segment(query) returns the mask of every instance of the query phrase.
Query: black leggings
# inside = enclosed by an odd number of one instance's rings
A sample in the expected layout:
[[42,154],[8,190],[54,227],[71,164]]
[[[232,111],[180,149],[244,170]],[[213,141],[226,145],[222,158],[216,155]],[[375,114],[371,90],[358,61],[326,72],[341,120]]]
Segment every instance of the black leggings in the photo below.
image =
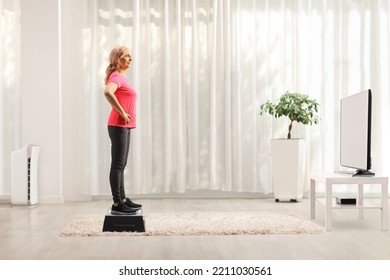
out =
[[111,165],[109,178],[113,200],[115,204],[126,198],[124,186],[124,170],[126,166],[129,152],[130,142],[130,135],[131,129],[127,128],[112,126],[108,126],[108,130],[109,136],[111,140]]

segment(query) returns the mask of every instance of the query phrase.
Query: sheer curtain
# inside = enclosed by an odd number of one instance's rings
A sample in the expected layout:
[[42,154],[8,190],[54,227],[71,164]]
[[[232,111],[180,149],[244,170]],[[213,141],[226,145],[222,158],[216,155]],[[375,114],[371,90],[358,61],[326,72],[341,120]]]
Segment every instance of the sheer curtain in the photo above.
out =
[[109,51],[116,45],[127,45],[133,54],[133,67],[128,73],[128,79],[138,92],[138,127],[132,133],[131,151],[125,180],[129,192],[138,194],[163,193],[182,193],[188,190],[216,190],[236,192],[258,192],[266,194],[272,192],[269,140],[274,137],[285,137],[288,121],[258,116],[258,106],[267,99],[275,100],[287,90],[299,91],[319,100],[321,121],[319,126],[294,128],[295,137],[307,138],[307,174],[312,170],[338,170],[338,149],[339,98],[371,87],[374,94],[373,143],[373,168],[377,173],[389,171],[388,147],[389,133],[389,42],[390,7],[387,1],[374,1],[302,0],[298,1],[212,0],[161,0],[108,1],[86,0],[63,3],[78,9],[66,9],[62,16],[65,25],[71,23],[79,39],[72,41],[73,54],[83,58],[81,68],[74,67],[72,71],[83,77],[78,90],[69,90],[69,94],[77,94],[83,106],[76,110],[82,120],[77,125],[82,135],[80,145],[85,148],[78,158],[86,167],[87,180],[81,191],[90,194],[109,194],[108,175],[110,160],[106,120],[110,109],[102,94],[104,71]]
[[[99,120],[89,133],[94,144],[90,146],[90,157],[96,169],[94,188],[107,190],[106,181],[109,164],[109,145],[106,128],[106,119],[110,108],[102,96],[102,82],[109,52],[112,47],[119,44],[129,46],[133,56],[133,65],[128,75],[129,80],[138,91],[138,128],[132,132],[131,152],[126,180],[132,193],[167,193],[201,189],[243,192],[270,192],[268,139],[271,131],[266,129],[266,120],[258,118],[257,103],[262,94],[256,79],[260,57],[252,61],[257,50],[252,48],[256,38],[240,38],[245,27],[240,21],[242,14],[238,2],[233,4],[223,1],[89,1],[85,7],[88,17],[83,31],[86,68],[93,86],[87,89],[92,104],[88,109],[88,115]],[[93,159],[103,148],[105,156]],[[250,4],[242,11],[249,14]],[[244,79],[243,71],[249,71],[249,75]],[[241,40],[252,40],[244,44]],[[244,58],[248,52],[253,55]],[[249,24],[254,28],[254,22]]]
[[0,0],[0,195],[4,195],[8,196],[10,193],[10,155],[13,150],[17,148],[20,140],[19,127],[19,91],[20,51],[19,47],[20,41],[20,5],[19,1],[7,0]]

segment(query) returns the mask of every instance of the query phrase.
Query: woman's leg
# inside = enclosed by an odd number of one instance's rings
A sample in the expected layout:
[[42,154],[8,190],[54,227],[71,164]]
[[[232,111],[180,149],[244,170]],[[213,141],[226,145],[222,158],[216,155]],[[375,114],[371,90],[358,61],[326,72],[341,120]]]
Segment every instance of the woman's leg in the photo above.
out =
[[112,126],[108,126],[108,130],[109,136],[111,140],[111,165],[109,179],[114,203],[118,203],[122,200],[122,196],[124,193],[124,184],[123,179],[124,175],[124,171],[127,161],[128,152],[130,139],[129,134],[129,129],[125,128]]
[[125,201],[126,197],[124,185],[124,170],[127,164],[127,161],[129,153],[130,145],[131,133],[131,129],[126,128],[126,140],[125,157],[125,161],[122,169],[121,176],[120,189],[121,195],[121,199]]

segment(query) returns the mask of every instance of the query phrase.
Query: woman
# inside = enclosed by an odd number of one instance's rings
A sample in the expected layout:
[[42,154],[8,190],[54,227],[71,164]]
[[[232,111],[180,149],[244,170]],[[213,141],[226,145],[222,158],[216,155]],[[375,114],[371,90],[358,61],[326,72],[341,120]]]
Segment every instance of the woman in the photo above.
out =
[[125,76],[125,72],[129,69],[132,59],[127,48],[121,46],[113,49],[109,56],[109,65],[106,70],[105,82],[106,86],[104,92],[105,97],[111,105],[112,109],[108,119],[108,131],[111,142],[111,165],[109,178],[113,200],[114,203],[111,209],[111,214],[130,214],[135,212],[143,206],[135,203],[125,196],[124,181],[124,171],[127,161],[129,150],[131,129],[136,128],[136,101],[137,95],[135,91],[128,82]]

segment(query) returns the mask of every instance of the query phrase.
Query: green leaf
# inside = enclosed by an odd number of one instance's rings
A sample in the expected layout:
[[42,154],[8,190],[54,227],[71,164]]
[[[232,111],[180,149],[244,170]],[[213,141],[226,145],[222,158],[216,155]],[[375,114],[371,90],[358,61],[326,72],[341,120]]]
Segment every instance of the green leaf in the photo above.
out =
[[291,122],[296,121],[305,125],[310,124],[310,125],[319,123],[319,117],[317,116],[319,104],[315,99],[311,99],[306,95],[302,94],[298,92],[290,92],[288,91],[282,95],[277,103],[274,104],[269,100],[264,103],[260,107],[260,115],[267,113],[273,117],[278,118],[284,116],[290,119]]

